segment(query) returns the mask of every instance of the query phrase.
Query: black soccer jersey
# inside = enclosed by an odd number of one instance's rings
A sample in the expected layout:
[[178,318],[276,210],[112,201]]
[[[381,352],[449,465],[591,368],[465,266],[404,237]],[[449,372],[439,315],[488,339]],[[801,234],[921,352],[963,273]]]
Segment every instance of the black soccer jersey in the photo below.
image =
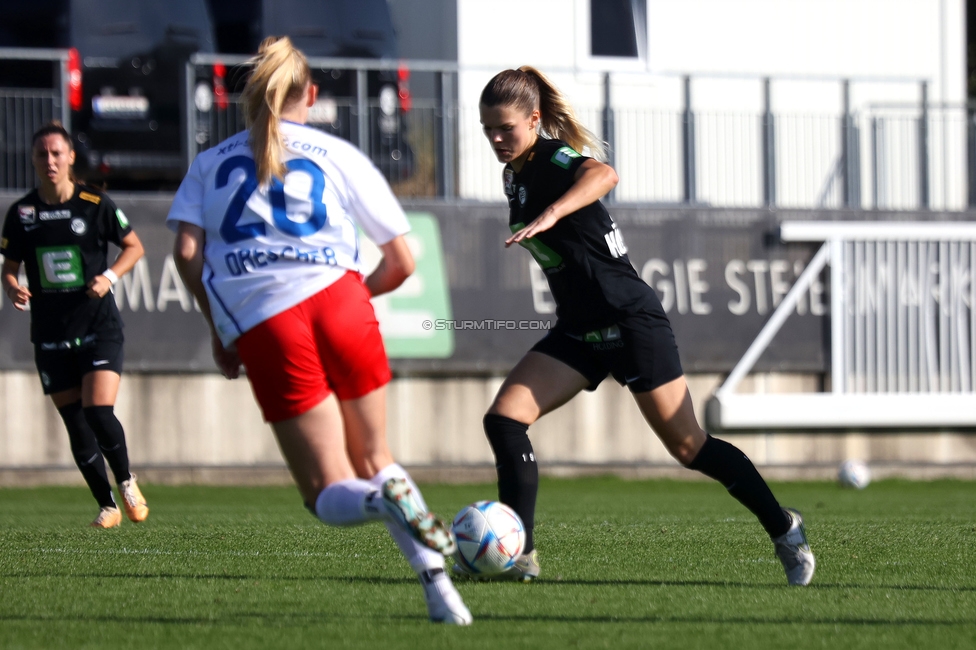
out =
[[[554,227],[520,243],[531,252],[546,274],[560,323],[569,331],[580,334],[611,325],[627,315],[635,313],[655,299],[653,291],[637,274],[630,262],[622,236],[603,204],[598,201],[558,220]],[[509,163],[504,170],[504,184],[510,207],[510,227],[514,233],[535,219],[573,186],[575,173],[587,158],[575,151],[564,142],[539,137],[519,173]]]
[[125,216],[105,194],[87,186],[76,185],[73,197],[63,204],[49,205],[43,202],[35,189],[10,207],[4,222],[0,251],[6,258],[24,263],[31,295],[31,339],[35,344],[75,342],[93,333],[108,337],[121,335],[122,322],[112,292],[100,299],[87,296],[87,283],[108,268],[107,259],[109,241],[119,246],[131,228]]

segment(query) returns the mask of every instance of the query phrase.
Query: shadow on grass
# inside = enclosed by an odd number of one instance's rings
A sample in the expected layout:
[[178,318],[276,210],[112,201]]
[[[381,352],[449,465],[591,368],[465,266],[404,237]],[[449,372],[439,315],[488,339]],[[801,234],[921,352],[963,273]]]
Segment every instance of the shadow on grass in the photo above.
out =
[[[800,592],[804,590],[880,590],[954,592],[976,592],[976,586],[835,583],[814,583],[802,589],[782,584],[705,580],[603,579],[594,580],[580,579],[539,579],[531,584],[542,587],[569,586],[592,587],[598,586],[613,587],[715,587],[761,589],[783,589]],[[380,585],[416,584],[416,579],[412,577],[317,576],[313,575],[292,576],[278,575],[154,572],[139,573],[97,572],[69,572],[43,572],[44,577],[88,579],[167,579],[240,581],[329,582],[348,584],[360,583]],[[455,577],[455,583],[462,585],[479,585],[520,584],[508,581],[474,580]],[[39,577],[39,573],[21,572],[3,572],[0,577],[29,579]]]
[[[104,573],[88,572],[65,572],[61,573],[45,572],[42,577],[112,580],[117,579],[125,580],[138,579],[213,580],[256,582],[266,581],[305,582],[333,582],[346,584],[361,583],[381,585],[417,584],[417,578],[413,577],[392,578],[386,577],[338,576],[301,576],[226,574],[190,574],[157,572],[137,573],[124,573],[108,572]],[[41,577],[41,574],[20,572],[0,573],[0,578],[18,578],[31,579]]]
[[947,627],[975,627],[976,623],[966,620],[957,621],[921,618],[917,619],[886,619],[811,617],[719,617],[656,615],[644,616],[561,616],[543,615],[537,616],[479,615],[475,614],[475,621],[578,623],[625,623],[680,624],[753,625],[757,624],[794,626],[799,625],[896,626],[908,626],[921,625]]
[[[518,623],[611,624],[770,625],[819,625],[865,627],[899,627],[922,626],[949,628],[973,628],[976,624],[968,620],[945,620],[929,618],[886,618],[786,617],[742,616],[737,617],[660,615],[635,616],[587,615],[570,616],[552,615],[504,615],[480,614],[474,612],[476,622]],[[344,615],[333,612],[285,613],[281,612],[242,612],[216,616],[189,617],[97,615],[82,614],[70,615],[0,615],[0,622],[13,623],[100,623],[139,624],[237,626],[250,621],[274,627],[304,627],[317,623],[368,620],[371,624],[383,620],[374,613],[359,615]],[[390,614],[387,619],[391,621],[428,621],[425,615]]]
[[536,584],[588,586],[650,586],[673,587],[719,587],[777,589],[784,589],[802,591],[802,589],[822,590],[831,589],[858,589],[924,591],[969,592],[976,592],[976,586],[913,585],[901,585],[842,583],[823,583],[815,582],[804,588],[792,587],[784,584],[754,583],[725,581],[687,580],[583,580],[578,579],[560,580],[540,580]]

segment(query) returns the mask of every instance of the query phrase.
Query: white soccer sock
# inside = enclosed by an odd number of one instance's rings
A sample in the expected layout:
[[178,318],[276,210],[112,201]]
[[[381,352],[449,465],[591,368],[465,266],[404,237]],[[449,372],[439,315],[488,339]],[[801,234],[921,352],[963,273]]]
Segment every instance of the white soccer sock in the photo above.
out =
[[[444,556],[440,553],[428,548],[417,541],[405,530],[395,523],[387,520],[385,524],[392,537],[411,566],[418,574],[433,569],[444,569]],[[419,489],[401,465],[394,463],[380,470],[369,482],[377,489],[382,489],[383,483],[392,478],[402,478],[407,481],[419,502],[426,511],[426,504]]]
[[315,503],[315,513],[320,520],[327,524],[337,526],[349,526],[380,519],[385,520],[387,516],[385,508],[381,502],[381,494],[371,482],[360,479],[349,479],[330,484],[318,496]]
[[369,480],[376,488],[381,490],[384,483],[391,478],[402,478],[407,481],[422,508],[426,511],[428,507],[419,488],[404,468],[396,463],[394,463],[378,471],[376,475]]

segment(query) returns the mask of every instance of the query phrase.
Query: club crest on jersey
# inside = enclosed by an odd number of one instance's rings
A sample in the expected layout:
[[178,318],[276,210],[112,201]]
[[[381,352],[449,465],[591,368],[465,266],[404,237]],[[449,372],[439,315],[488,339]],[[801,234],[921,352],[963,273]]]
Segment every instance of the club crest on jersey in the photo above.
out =
[[520,205],[524,206],[526,202],[527,198],[527,193],[526,189],[524,185],[519,185],[518,190],[518,197]]
[[84,234],[87,230],[87,224],[83,219],[75,217],[77,218],[72,219],[70,223],[70,227],[73,233],[80,236]]
[[573,159],[580,157],[580,154],[570,147],[568,146],[563,146],[555,152],[551,159],[551,162],[564,169],[569,169],[572,163]]
[[514,171],[511,169],[506,169],[504,172],[504,193],[508,196],[513,196],[513,191]]
[[36,212],[34,206],[28,206],[22,205],[18,207],[18,212],[21,224],[30,225],[35,223],[36,219]]

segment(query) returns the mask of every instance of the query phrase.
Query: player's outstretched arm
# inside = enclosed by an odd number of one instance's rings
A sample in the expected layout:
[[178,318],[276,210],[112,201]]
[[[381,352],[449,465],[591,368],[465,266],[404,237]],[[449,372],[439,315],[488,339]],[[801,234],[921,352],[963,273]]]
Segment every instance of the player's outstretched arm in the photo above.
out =
[[577,169],[573,186],[534,220],[508,238],[505,243],[506,248],[551,228],[562,218],[597,201],[611,191],[618,184],[618,176],[613,168],[594,159],[588,159]]

